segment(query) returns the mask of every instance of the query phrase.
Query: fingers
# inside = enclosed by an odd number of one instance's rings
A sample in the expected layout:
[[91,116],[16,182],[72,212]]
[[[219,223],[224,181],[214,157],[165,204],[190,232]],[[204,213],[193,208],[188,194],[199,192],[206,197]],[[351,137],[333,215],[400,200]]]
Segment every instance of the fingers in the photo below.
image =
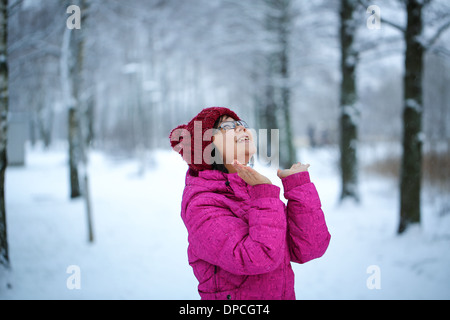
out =
[[232,163],[233,166],[236,170],[239,176],[241,176],[241,178],[248,175],[248,171],[246,166],[242,165],[239,161],[235,160]]
[[240,161],[234,160],[232,164],[237,171],[240,176],[242,174],[254,176],[257,174],[257,171],[250,167],[244,165],[239,162]]
[[257,172],[255,171],[253,172],[249,170],[250,168],[243,165],[236,160],[232,162],[233,167],[236,169],[238,176],[242,178],[245,182],[251,185],[253,185],[257,182],[257,178],[254,172]]
[[250,167],[246,166],[242,164],[237,160],[234,160],[232,163],[232,165],[237,169],[248,170],[254,170]]
[[300,162],[298,162],[294,164],[291,167],[291,169],[299,168],[303,167],[307,169],[308,168],[310,167],[310,164],[303,164]]
[[257,171],[250,167],[242,164],[239,161],[235,160],[234,160],[232,164],[236,170],[239,176],[242,178],[246,177],[254,179],[258,179],[258,178],[260,175]]
[[245,166],[241,164],[238,160],[234,160],[232,163],[233,167],[238,171],[242,170],[241,171],[245,168]]
[[280,179],[283,178],[282,173],[282,172],[279,168],[277,171],[277,175]]
[[290,168],[292,169],[282,169],[284,170],[279,169],[277,173],[278,177],[281,178],[281,179],[293,174],[299,171],[294,168]]
[[242,165],[239,161],[235,159],[234,161],[233,159],[232,165],[234,166],[238,165],[236,166],[242,166]]
[[286,176],[286,170],[284,170],[278,169],[277,172],[277,176],[280,178],[282,178]]
[[292,174],[300,172],[307,171],[310,166],[310,164],[302,164],[301,162],[297,162],[290,167],[292,168],[281,170],[283,169],[278,169],[277,172],[277,176],[280,178],[284,178]]

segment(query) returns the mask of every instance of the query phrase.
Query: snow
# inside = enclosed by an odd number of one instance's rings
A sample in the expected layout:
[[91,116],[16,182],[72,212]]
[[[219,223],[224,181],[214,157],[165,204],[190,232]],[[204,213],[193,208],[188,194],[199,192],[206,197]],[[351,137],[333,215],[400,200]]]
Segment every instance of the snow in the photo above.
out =
[[349,67],[354,67],[356,65],[357,61],[357,57],[354,55],[351,55],[347,56],[347,57],[345,61],[346,66]]
[[358,125],[360,117],[360,113],[359,109],[360,109],[359,103],[355,103],[354,105],[346,105],[342,106],[342,113],[345,115],[349,116],[350,118],[351,123],[356,125],[357,123]]
[[[146,168],[145,174],[139,175],[141,163],[136,160],[116,159],[98,152],[91,152],[89,166],[93,207],[95,242],[88,244],[83,200],[69,201],[67,160],[64,148],[53,148],[47,151],[27,147],[27,167],[9,167],[6,176],[6,201],[11,270],[0,269],[0,299],[198,299],[197,282],[187,261],[187,233],[180,217],[180,203],[187,166],[176,152],[161,150],[152,154],[155,166]],[[298,299],[450,299],[450,215],[435,215],[431,205],[424,208],[424,222],[421,227],[414,226],[401,236],[397,236],[398,189],[396,183],[363,173],[360,178],[361,205],[350,202],[338,205],[339,185],[335,151],[301,149],[299,153],[303,162],[312,164],[309,171],[321,197],[323,207],[332,238],[330,246],[324,257],[303,265],[293,264],[296,280],[295,288]],[[264,174],[274,183],[281,186],[275,170],[263,167],[256,163],[254,168]],[[78,266],[79,271],[80,289],[69,289],[68,281]],[[369,289],[367,283],[378,269],[378,289]]]
[[136,63],[130,63],[125,65],[124,65],[122,70],[123,74],[134,74],[140,71],[142,67],[140,64]]
[[422,106],[414,99],[407,99],[406,102],[406,107],[409,108],[410,108],[418,112],[421,112],[422,110]]

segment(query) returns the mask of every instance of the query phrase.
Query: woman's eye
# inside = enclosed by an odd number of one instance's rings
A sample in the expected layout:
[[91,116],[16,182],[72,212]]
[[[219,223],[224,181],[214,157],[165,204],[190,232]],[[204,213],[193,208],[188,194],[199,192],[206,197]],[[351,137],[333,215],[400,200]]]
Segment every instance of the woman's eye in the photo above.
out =
[[232,125],[228,124],[224,124],[223,126],[222,124],[222,128],[225,130],[229,130],[233,128]]

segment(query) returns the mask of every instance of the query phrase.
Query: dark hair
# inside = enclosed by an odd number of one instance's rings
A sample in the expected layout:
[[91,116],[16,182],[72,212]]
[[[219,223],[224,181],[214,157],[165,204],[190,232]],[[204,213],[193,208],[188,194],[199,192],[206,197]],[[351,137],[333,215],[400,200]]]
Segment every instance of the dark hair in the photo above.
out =
[[[217,170],[225,173],[229,173],[228,169],[227,169],[223,163],[219,163],[219,164],[214,161],[212,164],[212,170]],[[219,117],[214,124],[213,128],[216,129],[218,129],[219,125],[221,122],[223,118],[227,117],[227,115],[222,115],[224,116]],[[216,155],[216,148],[213,148],[212,152],[211,153],[212,158],[214,159]]]

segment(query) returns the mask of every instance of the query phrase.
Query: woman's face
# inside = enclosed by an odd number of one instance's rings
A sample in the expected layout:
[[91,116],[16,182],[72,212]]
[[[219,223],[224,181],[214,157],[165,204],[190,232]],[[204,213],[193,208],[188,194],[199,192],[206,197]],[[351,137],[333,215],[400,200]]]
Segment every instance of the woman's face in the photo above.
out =
[[[213,137],[213,141],[217,151],[223,156],[223,163],[228,168],[231,163],[236,160],[243,164],[247,164],[251,158],[256,152],[256,148],[254,142],[253,137],[250,131],[242,126],[237,125],[234,129],[225,130],[223,129],[218,129],[217,133]],[[236,120],[228,116],[223,116],[218,126],[227,121],[232,121]]]

